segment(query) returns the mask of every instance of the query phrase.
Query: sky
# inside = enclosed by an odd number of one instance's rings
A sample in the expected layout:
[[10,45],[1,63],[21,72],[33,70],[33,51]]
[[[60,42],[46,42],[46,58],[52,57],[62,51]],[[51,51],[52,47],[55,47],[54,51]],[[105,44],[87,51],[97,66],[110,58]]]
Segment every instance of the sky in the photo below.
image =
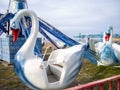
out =
[[[76,36],[80,33],[85,34],[93,34],[100,33],[105,31],[109,25],[113,26],[114,32],[116,33],[120,33],[120,0],[27,0],[28,6],[28,8],[32,10],[41,18],[67,35],[71,37]],[[0,0],[0,13],[5,13],[8,6],[9,0]]]

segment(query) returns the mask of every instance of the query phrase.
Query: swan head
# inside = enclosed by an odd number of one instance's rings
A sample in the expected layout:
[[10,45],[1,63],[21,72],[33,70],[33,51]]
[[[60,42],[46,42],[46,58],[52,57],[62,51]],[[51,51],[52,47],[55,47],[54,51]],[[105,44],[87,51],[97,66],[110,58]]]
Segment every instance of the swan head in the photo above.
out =
[[111,41],[112,37],[112,33],[113,27],[111,26],[110,25],[105,33],[105,37],[104,37],[106,42]]
[[13,41],[16,42],[18,37],[20,33],[20,29],[19,22],[18,20],[14,20],[14,18],[11,22],[10,26],[13,36],[14,36]]

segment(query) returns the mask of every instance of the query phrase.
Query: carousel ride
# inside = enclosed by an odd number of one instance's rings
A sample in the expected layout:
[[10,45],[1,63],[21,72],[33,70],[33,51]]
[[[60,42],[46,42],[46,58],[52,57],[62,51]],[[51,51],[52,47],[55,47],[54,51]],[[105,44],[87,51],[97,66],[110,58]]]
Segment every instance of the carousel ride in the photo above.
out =
[[[30,88],[35,90],[44,89],[60,89],[65,88],[69,85],[70,85],[77,75],[80,70],[82,66],[82,62],[84,57],[88,59],[93,63],[97,65],[98,63],[98,58],[96,58],[96,53],[92,50],[89,47],[89,40],[87,37],[86,41],[87,42],[83,44],[76,41],[64,34],[57,29],[40,18],[32,11],[28,9],[27,3],[26,0],[10,0],[9,7],[9,9],[12,2],[12,7],[11,11],[9,10],[8,9],[6,14],[0,14],[1,18],[0,19],[0,33],[2,36],[3,32],[10,35],[11,31],[13,36],[13,42],[16,42],[20,35],[22,34],[26,40],[22,47],[18,50],[15,56],[13,64],[14,65],[14,69],[19,78]],[[42,35],[49,41],[58,49],[53,51],[52,51],[47,61],[44,60],[41,50],[40,51],[36,42],[38,32]],[[47,33],[51,34],[62,42],[62,44],[53,40]],[[7,24],[8,28],[5,28]],[[64,47],[68,46],[68,48]]]
[[[25,84],[32,89],[38,90],[41,89],[60,89],[65,88],[69,85],[70,85],[77,75],[80,70],[82,66],[82,61],[84,57],[88,58],[89,60],[95,64],[97,64],[97,58],[94,56],[95,52],[90,49],[89,48],[89,43],[88,39],[87,39],[85,44],[81,44],[78,42],[72,39],[66,35],[61,32],[57,29],[40,18],[38,18],[36,14],[32,11],[27,8],[26,0],[10,0],[9,6],[12,2],[12,6],[11,13],[9,9],[6,14],[0,14],[1,16],[0,20],[1,24],[0,29],[1,35],[4,33],[13,35],[13,42],[15,43],[21,34],[23,35],[26,40],[22,47],[18,50],[15,56],[14,63],[13,61],[14,69],[15,71],[18,76],[23,82]],[[51,42],[54,46],[58,48],[58,49],[52,52],[51,53],[47,61],[45,61],[41,52],[40,52],[36,43],[36,40],[38,32]],[[58,39],[62,42],[62,44],[53,40],[47,33],[49,33]],[[6,28],[7,23],[8,24],[8,28],[6,30]],[[67,46],[70,48],[65,48]]]

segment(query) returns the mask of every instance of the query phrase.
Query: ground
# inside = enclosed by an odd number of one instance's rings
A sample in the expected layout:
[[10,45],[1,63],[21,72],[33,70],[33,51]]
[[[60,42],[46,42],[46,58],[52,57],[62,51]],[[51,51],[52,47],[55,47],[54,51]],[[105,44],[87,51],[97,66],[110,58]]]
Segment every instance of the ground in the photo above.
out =
[[[93,81],[101,79],[112,76],[120,74],[120,69],[118,66],[117,68],[112,66],[97,66],[91,63],[89,60],[85,59],[84,59],[83,63],[82,68],[80,71],[78,75],[74,81],[71,85],[70,87],[75,86],[81,84],[87,83]],[[0,62],[0,90],[32,90],[30,89],[23,84],[17,76],[14,71],[14,69],[12,65],[10,66],[6,66],[2,64],[4,63]]]
[[[120,67],[108,66],[99,66],[95,65],[88,60],[86,59],[84,59],[83,62],[82,67],[78,75],[71,85],[69,87],[77,86],[78,85],[83,84],[94,81],[98,80],[112,76],[119,75],[120,73]],[[4,63],[0,61],[0,90],[32,90],[30,89],[24,85],[21,81],[17,76],[14,71],[13,65],[7,66],[2,64],[4,64]],[[51,43],[47,43],[46,45],[45,43],[45,48],[49,46],[50,44]],[[45,58],[46,61],[48,56],[48,54]],[[49,50],[48,53],[52,51],[50,50]],[[119,64],[116,66],[120,66],[120,64]],[[43,50],[44,51],[45,51],[44,47]],[[116,84],[115,82],[114,84]],[[96,88],[95,90],[97,90]],[[116,90],[115,88],[114,90]]]

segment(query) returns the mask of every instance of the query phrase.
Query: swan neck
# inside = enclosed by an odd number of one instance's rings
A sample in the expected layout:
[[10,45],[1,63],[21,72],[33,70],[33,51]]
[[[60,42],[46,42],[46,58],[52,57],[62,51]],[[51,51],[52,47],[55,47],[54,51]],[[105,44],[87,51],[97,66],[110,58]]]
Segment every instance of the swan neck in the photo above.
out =
[[24,10],[20,12],[23,12],[18,14],[21,16],[17,16],[20,18],[24,16],[29,16],[31,18],[32,24],[31,32],[28,38],[24,44],[18,52],[21,51],[28,54],[29,52],[29,57],[31,53],[33,56],[34,52],[34,48],[36,41],[38,31],[39,27],[38,19],[35,13],[29,10]]
[[111,28],[110,33],[110,43],[112,43],[113,34],[113,30]]

